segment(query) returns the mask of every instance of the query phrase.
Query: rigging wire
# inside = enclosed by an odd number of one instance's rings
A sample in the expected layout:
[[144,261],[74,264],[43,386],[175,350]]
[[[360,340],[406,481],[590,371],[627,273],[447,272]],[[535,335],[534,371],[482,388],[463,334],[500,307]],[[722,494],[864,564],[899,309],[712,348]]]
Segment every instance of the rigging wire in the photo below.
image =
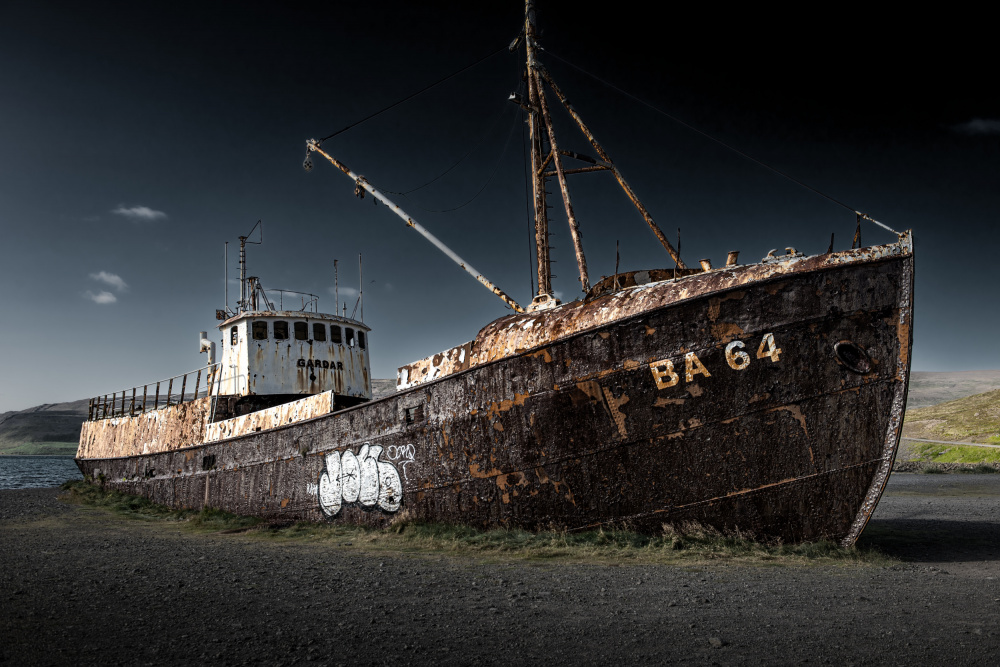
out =
[[474,62],[444,77],[405,97],[393,103],[386,107],[350,124],[339,130],[331,134],[321,138],[318,142],[323,142],[371,119],[411,99],[468,70],[473,68],[497,54],[509,48],[505,45]]
[[416,206],[427,212],[440,213],[456,211],[470,204],[481,195],[490,184],[497,173],[504,156],[510,143],[514,128],[520,115],[514,113],[514,120],[509,131],[502,150],[490,175],[482,186],[470,199],[459,205],[452,208],[442,209],[428,209]]
[[567,65],[590,77],[608,87],[681,125],[757,164],[828,200],[893,233],[899,235],[897,231],[881,222],[837,199],[803,182],[776,168],[769,165],[739,149],[676,117],[629,92],[567,60],[555,53],[536,44],[537,48]]
[[488,137],[491,136],[497,124],[507,110],[509,105],[505,99],[505,103],[501,108],[500,113],[496,115],[486,132],[482,134],[480,140],[454,163],[444,171],[437,176],[423,184],[411,189],[399,192],[383,189],[385,193],[400,195],[404,196],[421,189],[435,182],[450,172],[476,150],[481,147]]

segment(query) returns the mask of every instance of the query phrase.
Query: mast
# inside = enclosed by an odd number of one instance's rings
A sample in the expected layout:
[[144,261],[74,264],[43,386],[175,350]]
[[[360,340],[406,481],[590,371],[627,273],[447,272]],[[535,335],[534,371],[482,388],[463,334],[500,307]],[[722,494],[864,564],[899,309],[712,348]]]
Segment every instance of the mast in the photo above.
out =
[[529,135],[533,192],[534,196],[536,260],[537,272],[537,294],[530,308],[537,309],[543,303],[558,303],[552,294],[549,240],[545,183],[546,179],[542,174],[544,167],[542,161],[542,133],[538,81],[533,75],[535,64],[535,12],[532,0],[526,0],[525,37],[527,57],[527,80],[529,103],[528,107],[529,119]]
[[[582,239],[570,196],[566,179],[569,174],[610,171],[663,247],[680,268],[687,268],[679,254],[666,238],[604,149],[537,58],[537,49],[534,0],[525,0],[525,35],[527,66],[528,104],[532,176],[535,210],[535,235],[537,262],[538,288],[529,310],[538,310],[553,307],[559,303],[552,294],[552,280],[546,196],[545,186],[549,177],[556,177],[560,188],[577,262],[581,290],[586,293],[590,288],[586,259],[582,245]],[[559,148],[545,94],[545,83],[549,86],[599,157],[595,158]],[[584,162],[587,166],[566,168],[563,162],[563,156]]]

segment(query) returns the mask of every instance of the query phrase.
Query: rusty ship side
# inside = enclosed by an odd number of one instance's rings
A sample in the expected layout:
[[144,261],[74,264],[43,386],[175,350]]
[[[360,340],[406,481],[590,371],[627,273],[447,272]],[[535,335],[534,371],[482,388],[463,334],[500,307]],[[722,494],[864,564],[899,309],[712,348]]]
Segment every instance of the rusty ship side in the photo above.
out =
[[908,232],[893,244],[806,257],[796,254],[644,284],[650,273],[622,275],[625,288],[541,311],[507,316],[486,326],[472,342],[401,369],[397,394],[337,411],[335,404],[283,420],[259,411],[256,426],[213,424],[213,440],[173,441],[156,450],[127,456],[89,455],[83,443],[77,460],[83,473],[112,487],[178,507],[215,507],[242,514],[289,520],[330,520],[381,526],[399,517],[487,526],[594,528],[617,525],[648,532],[687,521],[788,541],[831,539],[850,545],[858,538],[881,495],[896,452],[905,404],[912,331],[913,253]]

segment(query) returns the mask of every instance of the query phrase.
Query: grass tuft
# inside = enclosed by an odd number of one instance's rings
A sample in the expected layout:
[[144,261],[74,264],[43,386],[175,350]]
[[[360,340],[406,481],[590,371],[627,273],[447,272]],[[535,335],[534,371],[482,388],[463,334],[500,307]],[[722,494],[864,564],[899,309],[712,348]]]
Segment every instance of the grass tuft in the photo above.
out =
[[100,507],[135,519],[185,522],[189,528],[212,531],[236,531],[245,530],[261,523],[261,519],[235,515],[218,509],[206,508],[201,510],[185,509],[176,509],[155,503],[144,497],[103,488],[99,485],[86,480],[67,481],[60,487],[63,492],[60,497],[68,502]]
[[66,500],[107,508],[112,511],[147,520],[182,521],[194,529],[228,533],[243,533],[250,538],[305,543],[319,543],[332,548],[350,547],[368,551],[453,555],[480,559],[577,562],[612,564],[643,563],[690,565],[718,562],[779,565],[832,564],[868,564],[884,566],[896,562],[872,547],[842,547],[829,540],[799,544],[765,543],[738,532],[725,533],[696,523],[665,525],[658,535],[647,535],[620,529],[601,529],[588,531],[544,530],[536,532],[511,528],[481,529],[465,525],[416,521],[402,515],[386,528],[378,528],[331,523],[300,522],[288,524],[269,523],[253,517],[241,517],[217,510],[177,510],[157,505],[144,498],[104,489],[93,483],[80,481],[63,484]]

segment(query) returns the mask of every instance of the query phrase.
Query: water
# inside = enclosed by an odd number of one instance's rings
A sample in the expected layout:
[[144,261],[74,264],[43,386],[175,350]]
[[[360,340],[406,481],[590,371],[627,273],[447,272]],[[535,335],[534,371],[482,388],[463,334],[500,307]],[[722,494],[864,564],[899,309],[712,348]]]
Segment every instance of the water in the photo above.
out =
[[82,479],[82,475],[76,465],[72,456],[0,456],[0,490],[9,489],[48,487],[57,486],[68,480],[75,479]]

